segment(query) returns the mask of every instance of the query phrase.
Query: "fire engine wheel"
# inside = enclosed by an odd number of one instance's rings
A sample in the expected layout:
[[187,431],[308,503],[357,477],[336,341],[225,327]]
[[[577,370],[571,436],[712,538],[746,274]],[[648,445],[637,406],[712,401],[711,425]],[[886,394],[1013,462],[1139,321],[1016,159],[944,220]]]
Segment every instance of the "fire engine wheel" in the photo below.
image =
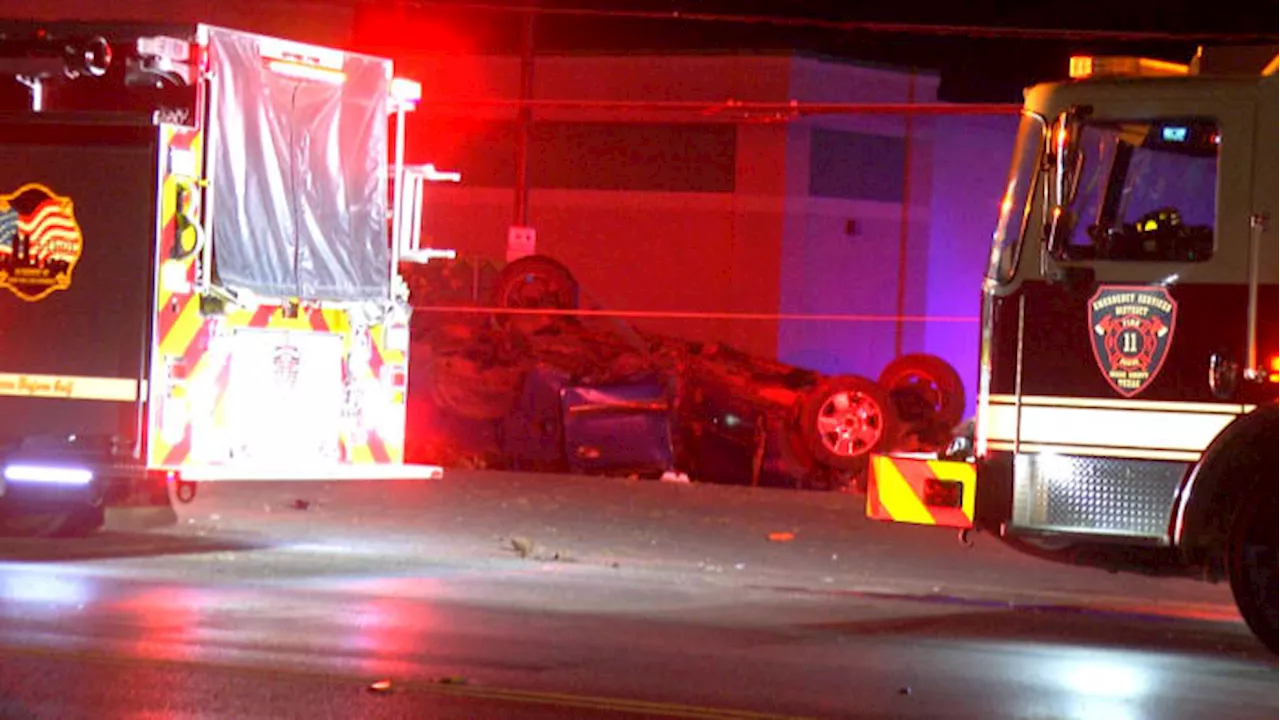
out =
[[888,445],[898,432],[898,418],[883,388],[869,379],[857,376],[838,376],[829,378],[804,395],[799,418],[799,431],[805,445],[821,465],[840,470],[861,470],[867,462],[869,454]]
[[[578,284],[572,274],[564,265],[547,256],[533,255],[520,258],[508,264],[500,272],[494,284],[494,305],[500,308],[523,309],[573,309],[578,307]],[[513,326],[528,333],[552,323],[552,315],[510,314],[498,314],[495,319],[499,325]]]
[[880,374],[879,383],[889,392],[902,420],[910,422],[933,422],[928,418],[921,416],[925,413],[932,413],[933,419],[949,428],[955,427],[962,420],[965,408],[965,396],[963,382],[953,367],[941,358],[926,354],[909,354],[900,357],[888,364]]
[[1277,652],[1278,636],[1277,611],[1278,580],[1277,563],[1278,552],[1277,499],[1273,494],[1269,502],[1246,502],[1238,512],[1233,524],[1226,561],[1231,588],[1239,610],[1250,629],[1273,653]]

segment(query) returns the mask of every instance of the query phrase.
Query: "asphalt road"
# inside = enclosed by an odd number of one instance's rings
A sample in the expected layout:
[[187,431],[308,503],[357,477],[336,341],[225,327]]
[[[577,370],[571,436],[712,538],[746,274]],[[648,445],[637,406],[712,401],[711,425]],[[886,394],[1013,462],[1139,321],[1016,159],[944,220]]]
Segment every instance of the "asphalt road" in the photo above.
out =
[[648,717],[1143,718],[1264,718],[1278,716],[1278,664],[1244,629],[1223,586],[1110,574],[1022,557],[987,536],[963,547],[951,531],[888,525],[862,518],[861,496],[585,478],[454,472],[437,482],[208,485],[180,513],[177,527],[143,533],[107,532],[88,540],[0,543],[0,718],[494,718]]

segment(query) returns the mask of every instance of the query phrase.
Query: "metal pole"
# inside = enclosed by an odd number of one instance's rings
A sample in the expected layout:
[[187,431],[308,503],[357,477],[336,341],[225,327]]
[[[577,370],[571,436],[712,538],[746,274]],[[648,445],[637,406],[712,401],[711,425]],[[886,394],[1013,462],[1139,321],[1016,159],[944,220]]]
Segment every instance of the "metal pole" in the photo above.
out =
[[405,107],[397,100],[393,99],[390,101],[396,103],[395,114],[394,165],[392,169],[393,189],[390,265],[389,270],[389,300],[395,300],[397,291],[396,279],[400,277],[400,260],[404,242],[402,230],[405,192],[405,132],[406,116]]
[[528,179],[529,141],[532,119],[532,108],[527,102],[532,99],[534,76],[535,23],[536,13],[533,9],[537,0],[529,0],[529,11],[525,12],[522,21],[523,25],[520,72],[520,91],[521,105],[517,115],[515,195],[514,224],[521,226],[528,226],[528,205],[529,183]]
[[[903,355],[904,325],[901,319],[905,312],[910,222],[911,218],[911,182],[913,114],[907,113],[904,122],[904,161],[897,282],[896,315],[899,319],[895,324],[894,359]],[[915,103],[916,71],[912,67],[908,81],[908,104]]]
[[1250,230],[1248,276],[1248,300],[1246,322],[1247,327],[1245,372],[1247,377],[1261,374],[1264,380],[1271,368],[1260,368],[1257,349],[1259,278],[1261,239],[1270,217],[1261,213],[1250,216]]

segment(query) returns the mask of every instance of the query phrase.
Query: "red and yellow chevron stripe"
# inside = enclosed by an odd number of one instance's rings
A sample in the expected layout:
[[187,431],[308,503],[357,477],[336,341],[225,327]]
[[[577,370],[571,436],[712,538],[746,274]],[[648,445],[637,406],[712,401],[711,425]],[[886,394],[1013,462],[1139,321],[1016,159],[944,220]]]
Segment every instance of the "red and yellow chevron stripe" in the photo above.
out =
[[964,461],[946,461],[917,456],[873,454],[871,458],[867,494],[867,517],[887,521],[961,528],[973,528],[976,491],[976,467]]
[[[180,187],[194,195],[196,178],[177,175],[171,161],[163,187],[158,248],[161,260],[157,296],[155,343],[150,386],[149,465],[154,468],[179,471],[185,467],[230,464],[234,459],[237,420],[228,400],[238,391],[233,386],[232,359],[236,345],[229,340],[237,331],[252,329],[286,333],[322,334],[341,338],[341,377],[332,373],[333,384],[323,389],[343,397],[343,420],[332,427],[332,441],[342,464],[403,463],[407,372],[407,341],[401,343],[402,327],[354,327],[347,310],[305,306],[292,313],[279,304],[247,308],[229,307],[226,313],[206,316],[201,312],[199,295],[194,291],[199,253],[195,253],[196,231],[188,229],[178,237],[177,201]],[[193,150],[192,157],[199,158],[200,133],[172,127],[163,134],[169,150]],[[238,389],[239,398],[254,391],[244,386]]]

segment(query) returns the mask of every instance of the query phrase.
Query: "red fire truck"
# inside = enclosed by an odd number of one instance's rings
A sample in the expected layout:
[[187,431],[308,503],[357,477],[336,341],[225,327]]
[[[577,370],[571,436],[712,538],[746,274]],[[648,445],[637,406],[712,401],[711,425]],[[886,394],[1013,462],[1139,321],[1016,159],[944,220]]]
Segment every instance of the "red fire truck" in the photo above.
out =
[[[983,291],[979,394],[973,434],[956,441],[946,456],[879,455],[873,458],[867,512],[885,520],[975,528],[995,533],[1016,547],[1052,559],[1125,571],[1191,575],[1212,581],[1227,580],[1248,627],[1274,652],[1277,644],[1277,240],[1274,226],[1277,197],[1277,82],[1274,46],[1252,64],[1215,69],[1213,51],[1203,51],[1189,66],[1138,58],[1074,57],[1071,80],[1028,89]],[[1248,59],[1248,48],[1224,59]]]
[[417,217],[402,177],[404,115],[418,99],[418,85],[395,77],[390,60],[206,25],[179,27],[0,24],[0,128],[0,532],[31,535],[87,531],[102,525],[107,509],[157,506],[172,515],[167,486],[175,482],[181,500],[201,481],[435,477],[440,468],[403,464],[409,311],[406,287],[398,275],[402,251],[412,246],[410,227],[391,218],[403,198],[407,217]]

